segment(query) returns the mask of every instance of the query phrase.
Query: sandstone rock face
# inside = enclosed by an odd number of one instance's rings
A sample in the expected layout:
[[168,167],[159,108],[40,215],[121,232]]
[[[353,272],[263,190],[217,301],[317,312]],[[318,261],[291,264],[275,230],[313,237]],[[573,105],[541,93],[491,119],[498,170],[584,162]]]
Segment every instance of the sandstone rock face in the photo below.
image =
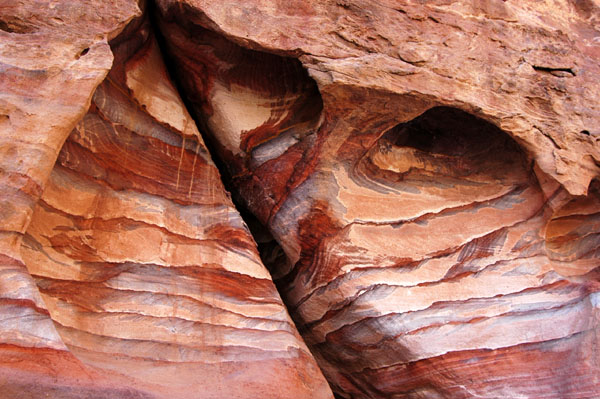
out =
[[183,88],[206,130],[240,200],[269,229],[288,258],[275,267],[276,282],[298,326],[337,395],[347,398],[593,397],[600,390],[599,315],[599,196],[598,171],[598,54],[598,7],[592,2],[540,2],[524,5],[511,2],[387,2],[353,1],[228,3],[198,0],[158,1],[162,29]]
[[[596,1],[548,0],[534,2],[342,0],[305,1],[157,0],[84,2],[29,0],[0,3],[0,398],[332,398],[377,398],[592,398],[600,393],[600,152],[598,122],[600,118],[600,8]],[[248,215],[253,237],[221,183],[221,174]],[[189,114],[176,87],[182,88],[196,119]],[[214,165],[201,129],[221,170]],[[170,81],[167,64],[180,85]]]
[[103,80],[111,66],[112,55],[107,41],[118,34],[132,18],[141,14],[135,1],[91,1],[82,6],[51,1],[33,1],[23,2],[1,1],[0,6],[0,297],[0,397],[39,397],[46,395],[69,397],[79,394],[94,394],[93,386],[104,386],[108,392],[114,391],[114,384],[118,379],[108,381],[94,371],[86,369],[67,349],[57,333],[32,278],[27,271],[20,254],[22,237],[29,223],[36,201],[40,196],[63,142],[81,117],[85,114],[95,87]]
[[[63,99],[72,109],[65,110],[64,122],[47,115],[36,115],[37,123],[48,125],[48,132],[35,132],[30,148],[17,139],[24,129],[33,127],[12,124],[13,114],[9,114],[6,155],[1,161],[12,167],[29,162],[32,169],[8,174],[7,182],[25,182],[15,190],[23,199],[23,206],[10,191],[3,197],[6,229],[13,218],[20,222],[9,237],[0,287],[9,289],[3,302],[0,398],[28,397],[177,398],[331,398],[329,386],[294,326],[260,257],[249,231],[228,196],[197,129],[168,76],[148,18],[135,19],[104,48],[101,66],[86,72],[93,77],[86,87],[76,75],[77,88],[44,87],[43,100],[52,106],[50,95]],[[38,147],[46,150],[36,158],[26,158]],[[36,83],[21,75],[23,88]],[[22,91],[12,96],[28,105]],[[67,128],[73,130],[63,146]],[[112,69],[108,72],[113,52],[115,59]]]
[[269,2],[253,1],[172,0],[158,0],[159,7],[169,19],[171,15],[181,24],[192,23],[219,32],[244,47],[298,57],[318,84],[326,106],[327,115],[338,114],[336,107],[352,104],[357,112],[356,120],[377,118],[389,126],[412,119],[431,107],[443,105],[456,107],[492,122],[507,132],[534,158],[542,170],[556,179],[573,194],[584,194],[591,179],[598,175],[599,152],[597,147],[600,90],[598,82],[600,47],[598,43],[598,3],[593,1],[550,0],[523,4],[516,2],[484,1],[455,2],[442,0],[426,2],[347,0]]

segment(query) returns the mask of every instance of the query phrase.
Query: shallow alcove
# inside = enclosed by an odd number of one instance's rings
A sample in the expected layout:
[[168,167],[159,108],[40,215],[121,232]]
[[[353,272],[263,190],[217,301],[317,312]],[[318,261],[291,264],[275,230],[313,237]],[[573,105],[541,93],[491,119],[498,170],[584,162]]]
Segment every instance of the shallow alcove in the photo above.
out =
[[545,246],[547,254],[553,265],[556,272],[564,276],[577,280],[598,280],[600,273],[600,181],[595,179],[590,186],[588,195],[573,198],[553,213],[545,229]]
[[[158,13],[158,19],[170,71],[176,79],[189,107],[192,111],[223,177],[226,187],[230,189],[237,201],[254,213],[261,223],[266,224],[269,217],[267,209],[281,201],[284,195],[284,183],[294,172],[294,162],[300,158],[305,140],[317,131],[322,116],[323,102],[316,83],[310,76],[299,60],[291,54],[274,53],[250,43],[234,42],[224,35],[193,22],[180,10],[171,9],[169,13],[163,14]],[[293,154],[290,161],[286,154]]]
[[493,186],[497,187],[509,185],[536,184],[532,171],[531,164],[516,142],[504,132],[492,124],[458,109],[446,107],[435,107],[409,122],[400,124],[386,132],[360,162],[358,169],[382,186],[389,185],[391,190],[396,184],[399,188],[412,180],[419,179],[422,184],[436,185],[439,189],[440,195],[450,195],[458,187],[463,186],[459,196],[467,193],[463,190],[490,190]]
[[[209,140],[217,143],[219,156],[232,160],[237,157],[251,155],[251,163],[255,167],[279,155],[315,126],[319,119],[323,104],[316,84],[299,61],[293,57],[245,48],[216,32],[188,22],[180,25],[178,17],[170,15],[160,19],[165,46],[170,58],[169,63],[172,73],[177,79],[187,97],[188,104],[195,112],[197,119],[208,135]],[[279,141],[280,145],[272,146],[273,141]]]
[[[580,315],[593,315],[589,292],[557,274],[545,252],[544,228],[552,211],[528,157],[510,136],[490,123],[458,109],[438,106],[385,132],[364,155],[357,153],[355,162],[335,169],[339,187],[329,203],[339,200],[345,208],[336,215],[335,223],[342,226],[337,233],[325,238],[307,264],[307,271],[294,281],[295,317],[303,321],[305,337],[319,357],[323,369],[340,397],[463,397],[462,386],[468,386],[471,394],[499,396],[534,395],[540,387],[515,380],[515,374],[537,372],[535,378],[554,378],[553,389],[563,389],[572,359],[583,359],[586,354],[578,350],[578,343],[591,339],[588,328],[591,322],[580,323]],[[567,340],[573,358],[560,361],[561,339]],[[555,359],[553,370],[535,371],[545,364],[545,356]],[[480,369],[494,366],[494,380],[479,375]],[[558,317],[562,320],[563,328],[554,329]],[[315,219],[312,229],[322,228]],[[513,325],[528,330],[527,336]]]

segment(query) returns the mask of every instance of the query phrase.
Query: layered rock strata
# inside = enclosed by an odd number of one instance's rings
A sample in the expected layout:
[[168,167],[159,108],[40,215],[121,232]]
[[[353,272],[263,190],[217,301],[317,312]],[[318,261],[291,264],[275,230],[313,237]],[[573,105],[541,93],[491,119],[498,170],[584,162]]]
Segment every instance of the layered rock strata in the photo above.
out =
[[[256,216],[264,258],[296,322],[338,398],[595,397],[600,389],[599,338],[600,277],[599,88],[599,9],[594,1],[483,2],[338,0],[267,2],[260,1],[156,0],[157,18],[178,77],[238,199]],[[320,398],[333,396],[291,321],[239,213],[234,209],[199,133],[166,72],[143,1],[62,2],[35,0],[0,5],[0,397]]]
[[[32,168],[8,176],[8,182],[23,182],[16,195],[3,195],[6,229],[13,217],[19,221],[9,247],[0,285],[15,294],[4,300],[0,392],[0,398],[53,396],[60,397],[276,398],[331,398],[327,383],[294,326],[260,258],[250,233],[228,196],[195,125],[167,74],[148,17],[133,20],[122,33],[104,45],[103,69],[87,71],[87,79],[75,76],[78,87],[43,86],[45,103],[53,104],[50,94],[69,105],[68,116],[35,115],[39,124],[56,130],[36,133],[51,143],[31,141],[44,150],[38,158],[27,159],[32,152],[18,138],[28,127],[12,124],[20,119],[10,114],[9,127],[14,136],[2,137],[6,142],[6,164]],[[35,84],[25,76],[15,97],[21,100],[26,86]],[[81,52],[80,59],[96,54],[92,47]],[[105,80],[113,53],[115,60]],[[25,185],[37,177],[38,185]]]
[[[431,397],[512,397],[589,398],[600,389],[598,250],[600,246],[598,181],[589,182],[598,175],[597,101],[599,91],[593,25],[598,11],[595,6],[561,2],[554,4],[479,3],[477,7],[445,2],[290,2],[271,4],[252,2],[229,6],[210,1],[164,1],[159,1],[161,25],[182,84],[200,120],[204,123],[238,196],[281,245],[288,260],[276,266],[275,279],[290,310],[336,394],[346,398]],[[561,4],[564,19],[549,12]]]
[[108,378],[86,367],[70,353],[55,329],[45,304],[25,266],[20,251],[22,239],[31,218],[34,207],[43,190],[63,142],[88,109],[94,89],[105,77],[111,67],[113,57],[107,41],[117,36],[130,20],[141,13],[136,1],[92,1],[79,5],[40,0],[24,2],[1,2],[0,7],[0,398],[25,398],[49,395],[56,397],[77,397],[115,392],[126,397],[126,390],[115,388],[123,381],[117,377]]

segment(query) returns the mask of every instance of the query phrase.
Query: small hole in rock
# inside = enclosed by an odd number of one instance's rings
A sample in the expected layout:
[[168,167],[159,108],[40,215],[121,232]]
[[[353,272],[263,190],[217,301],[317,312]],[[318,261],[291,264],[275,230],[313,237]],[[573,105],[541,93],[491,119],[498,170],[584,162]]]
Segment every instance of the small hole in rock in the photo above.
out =
[[89,47],[84,49],[79,53],[80,54],[76,57],[79,59],[81,57],[86,55],[89,51]]
[[591,133],[587,130],[583,130],[579,133],[589,136],[590,134]]
[[0,30],[10,33],[14,33],[21,34],[31,33],[36,31],[36,29],[18,20],[10,21],[0,20]]

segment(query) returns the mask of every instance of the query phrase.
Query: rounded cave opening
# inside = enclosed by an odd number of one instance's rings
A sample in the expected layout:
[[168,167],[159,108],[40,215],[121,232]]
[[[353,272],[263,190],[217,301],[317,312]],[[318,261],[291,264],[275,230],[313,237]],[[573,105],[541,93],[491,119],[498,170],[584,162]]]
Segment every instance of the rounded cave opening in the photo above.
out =
[[511,182],[516,183],[517,179],[523,184],[536,184],[531,163],[523,150],[509,135],[493,124],[459,109],[450,107],[433,107],[409,122],[399,124],[385,132],[361,161],[359,169],[375,181],[379,180],[387,184],[398,183],[415,178],[428,181],[439,186],[456,184],[461,181],[475,184]]
[[[300,312],[310,318],[315,310],[325,308],[320,319],[312,320],[307,333],[316,351],[323,356],[329,378],[338,382],[337,391],[366,393],[373,396],[391,396],[399,392],[441,386],[435,377],[436,363],[449,353],[467,363],[482,365],[480,354],[486,354],[486,348],[505,346],[515,348],[524,343],[547,340],[546,334],[557,321],[545,299],[537,301],[535,295],[551,296],[560,307],[566,307],[562,296],[567,292],[585,305],[588,292],[575,284],[553,258],[563,256],[566,265],[598,267],[598,208],[597,186],[593,186],[587,199],[575,198],[557,211],[553,198],[565,190],[556,183],[548,184],[536,174],[535,165],[515,140],[495,125],[459,109],[435,106],[409,122],[399,124],[381,134],[368,151],[355,162],[350,176],[335,194],[343,202],[346,234],[330,241],[314,269],[331,271],[332,279],[322,282],[318,299],[311,303],[309,298],[299,305]],[[521,318],[534,338],[498,329],[503,320]],[[450,366],[454,382],[467,384],[470,378],[468,369]],[[512,370],[508,368],[496,377],[499,385],[513,380]],[[478,332],[487,322],[490,326],[485,335]],[[356,254],[356,261],[343,252]],[[536,315],[534,322],[528,319],[530,313]],[[524,305],[523,298],[535,298]],[[338,296],[341,285],[346,291]]]

